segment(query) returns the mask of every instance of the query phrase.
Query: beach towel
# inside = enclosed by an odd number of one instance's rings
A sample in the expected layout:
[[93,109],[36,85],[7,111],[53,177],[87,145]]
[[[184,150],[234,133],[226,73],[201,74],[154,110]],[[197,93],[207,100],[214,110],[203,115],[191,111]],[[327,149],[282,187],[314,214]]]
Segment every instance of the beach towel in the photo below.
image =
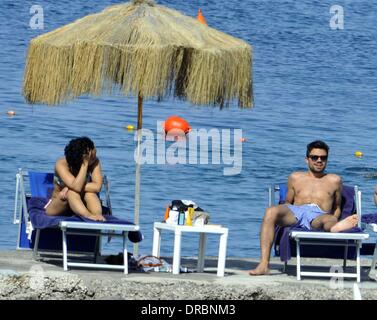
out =
[[[59,223],[62,221],[74,221],[81,222],[100,223],[123,224],[134,224],[128,221],[117,218],[111,215],[106,214],[109,208],[103,207],[104,212],[105,222],[94,221],[86,218],[75,215],[73,212],[68,212],[66,215],[52,216],[47,215],[44,208],[49,199],[44,197],[31,197],[28,201],[28,207],[30,218],[33,228],[38,229],[55,228],[59,227]],[[135,243],[139,242],[143,240],[143,234],[139,231],[133,231],[128,233],[128,237],[130,241]]]

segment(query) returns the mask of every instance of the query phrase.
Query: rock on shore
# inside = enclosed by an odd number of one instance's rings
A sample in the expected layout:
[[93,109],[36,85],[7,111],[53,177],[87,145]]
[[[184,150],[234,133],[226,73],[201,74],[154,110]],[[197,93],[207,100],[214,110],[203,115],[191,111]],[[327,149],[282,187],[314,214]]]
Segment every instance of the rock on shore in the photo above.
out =
[[[0,299],[48,300],[52,299],[56,300],[94,300],[101,299],[117,300],[121,299],[132,300],[183,300],[187,299],[198,300],[270,300],[281,299],[285,300],[310,299],[336,299],[353,299],[353,292],[351,288],[344,289],[330,290],[326,287],[301,284],[268,285],[264,286],[258,285],[253,286],[247,285],[223,285],[201,281],[176,281],[162,280],[158,282],[135,281],[128,279],[119,281],[98,279],[85,281],[75,274],[48,275],[38,279],[27,274],[4,276],[0,278]],[[376,299],[376,294],[371,290],[363,295],[363,299]]]
[[[0,300],[13,300],[17,299],[34,300],[101,300],[105,299],[112,300],[228,300],[335,300],[354,299],[354,280],[334,281],[327,278],[306,278],[301,281],[296,280],[294,263],[292,261],[287,273],[282,272],[282,263],[277,259],[272,259],[271,268],[271,275],[254,277],[248,275],[247,270],[257,264],[258,259],[234,258],[227,258],[226,277],[216,277],[217,261],[213,258],[206,258],[206,273],[186,273],[178,275],[167,273],[150,271],[145,273],[131,270],[127,276],[118,271],[72,269],[65,273],[62,269],[61,260],[41,261],[33,261],[31,252],[19,251],[0,252]],[[362,264],[362,283],[358,285],[362,299],[377,299],[377,281],[368,274],[370,261],[364,260]],[[303,262],[315,269],[317,263],[321,265],[325,263],[331,266],[334,262],[313,259],[309,259]],[[192,269],[196,267],[197,259],[193,258],[182,258],[182,263]]]

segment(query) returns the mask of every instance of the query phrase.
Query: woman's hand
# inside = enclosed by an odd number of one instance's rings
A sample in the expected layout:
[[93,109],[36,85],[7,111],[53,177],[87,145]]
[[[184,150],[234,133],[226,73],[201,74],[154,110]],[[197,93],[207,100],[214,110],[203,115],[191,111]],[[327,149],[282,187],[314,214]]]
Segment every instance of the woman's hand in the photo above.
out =
[[83,164],[87,166],[89,166],[89,165],[92,160],[92,150],[89,150],[89,152],[84,154],[83,155]]
[[96,149],[92,149],[94,150],[89,150],[89,152],[83,155],[83,164],[90,166],[93,166],[98,160],[97,156],[96,155]]
[[90,150],[90,155],[89,164],[90,166],[94,166],[95,164],[98,160],[96,153],[96,149],[95,148],[92,150]]
[[69,189],[68,187],[65,187],[60,191],[58,196],[60,200],[65,201],[67,200],[67,196]]

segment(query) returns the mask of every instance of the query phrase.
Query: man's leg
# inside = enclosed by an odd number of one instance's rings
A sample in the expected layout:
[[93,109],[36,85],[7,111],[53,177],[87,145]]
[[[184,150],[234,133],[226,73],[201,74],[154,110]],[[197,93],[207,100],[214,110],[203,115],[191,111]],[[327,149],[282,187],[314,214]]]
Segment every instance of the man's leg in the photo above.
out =
[[312,220],[311,225],[312,228],[316,230],[323,230],[329,232],[330,232],[331,229],[338,221],[336,217],[330,214],[324,214],[322,215],[321,215]]
[[256,268],[249,271],[249,275],[261,275],[269,273],[268,264],[269,266],[270,254],[272,245],[275,233],[275,225],[277,224],[281,226],[287,226],[295,224],[297,220],[291,210],[285,205],[278,205],[266,209],[264,217],[261,228],[260,237],[261,257],[260,262]]
[[317,229],[323,230],[329,232],[338,232],[342,231],[356,227],[358,222],[358,218],[356,214],[350,216],[340,221],[337,220],[337,218],[330,214],[325,214],[320,216],[319,216],[312,221],[311,225],[313,229]]
[[356,214],[349,216],[342,220],[337,222],[331,229],[330,232],[339,232],[347,230],[352,228],[357,227],[358,223],[358,218],[357,214]]

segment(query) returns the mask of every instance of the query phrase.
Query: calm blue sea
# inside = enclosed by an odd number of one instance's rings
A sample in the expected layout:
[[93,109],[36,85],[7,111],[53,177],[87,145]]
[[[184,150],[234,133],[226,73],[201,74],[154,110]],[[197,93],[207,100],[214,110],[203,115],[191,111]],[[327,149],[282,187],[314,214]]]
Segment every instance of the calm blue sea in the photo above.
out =
[[[267,188],[271,183],[284,181],[293,170],[307,170],[304,160],[306,144],[315,139],[324,139],[331,147],[328,171],[341,175],[346,184],[358,184],[363,192],[363,212],[377,211],[373,202],[373,189],[377,181],[370,175],[377,172],[377,147],[376,138],[377,108],[377,26],[376,21],[377,3],[365,0],[335,2],[344,7],[344,30],[332,30],[329,25],[331,15],[329,11],[334,2],[325,0],[277,1],[244,0],[188,1],[158,0],[158,3],[177,9],[187,15],[196,16],[200,6],[209,25],[251,43],[254,51],[253,69],[255,109],[239,110],[236,105],[224,110],[201,106],[193,106],[188,103],[172,99],[159,102],[146,100],[144,110],[144,127],[156,131],[156,123],[172,115],[182,116],[195,128],[241,128],[246,141],[243,145],[243,172],[234,176],[223,176],[223,165],[146,165],[142,167],[141,226],[146,238],[140,245],[140,253],[150,253],[152,245],[152,223],[162,219],[166,205],[173,199],[191,199],[210,212],[212,222],[229,226],[228,256],[257,257],[259,253],[259,228],[267,201]],[[133,220],[134,174],[134,139],[124,128],[128,124],[136,125],[137,111],[137,99],[118,96],[104,96],[100,98],[83,97],[69,104],[53,107],[26,104],[21,93],[25,57],[30,39],[91,13],[97,12],[109,5],[123,2],[118,0],[95,0],[89,1],[67,0],[56,1],[48,0],[28,1],[1,0],[0,5],[0,240],[0,249],[12,249],[16,247],[17,227],[12,224],[16,172],[19,167],[30,170],[52,171],[56,157],[62,156],[65,145],[71,137],[86,135],[94,140],[105,171],[111,182],[112,205],[116,216]],[[44,30],[33,30],[29,27],[30,9],[36,3],[44,8]],[[183,242],[183,254],[196,255],[197,238],[187,236]],[[218,250],[217,237],[208,237],[207,253],[214,256]],[[172,254],[172,240],[170,236],[163,239],[162,255]],[[115,240],[105,250],[119,249]],[[7,110],[16,110],[16,117],[7,117]],[[353,153],[358,150],[364,153],[363,158],[356,158]]]

